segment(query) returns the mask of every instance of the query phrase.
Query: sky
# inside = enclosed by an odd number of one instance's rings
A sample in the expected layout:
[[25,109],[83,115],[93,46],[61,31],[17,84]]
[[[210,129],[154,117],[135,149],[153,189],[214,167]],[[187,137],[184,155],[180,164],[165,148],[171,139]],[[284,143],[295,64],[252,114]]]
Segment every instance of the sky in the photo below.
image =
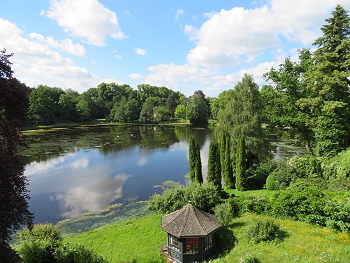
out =
[[350,0],[293,0],[217,0],[213,1],[205,0],[151,0],[145,1],[127,0],[12,0],[2,1],[0,11],[0,49],[6,49],[7,53],[15,53],[11,59],[14,76],[29,87],[36,87],[40,84],[83,92],[102,83],[128,84],[135,90],[140,83],[166,87],[189,96],[196,90],[202,90],[207,97],[217,97],[222,91],[233,88],[242,78],[245,73],[252,74],[256,83],[263,86],[264,82],[262,75],[272,67],[278,67],[287,56],[297,61],[297,50],[301,48],[316,48],[311,45],[322,33],[320,29],[337,5],[341,4],[345,9],[350,11]]

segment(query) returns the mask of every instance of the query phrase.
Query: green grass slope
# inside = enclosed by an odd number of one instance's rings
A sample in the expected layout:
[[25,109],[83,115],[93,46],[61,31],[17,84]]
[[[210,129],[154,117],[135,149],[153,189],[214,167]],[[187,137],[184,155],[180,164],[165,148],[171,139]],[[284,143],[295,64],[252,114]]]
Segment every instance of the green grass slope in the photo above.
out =
[[[309,263],[326,262],[333,263],[337,262],[346,263],[350,262],[350,235],[347,233],[338,233],[328,228],[323,228],[299,222],[275,219],[274,220],[280,227],[282,239],[278,241],[268,242],[256,244],[249,241],[247,237],[247,231],[254,221],[267,218],[259,215],[250,214],[246,214],[234,219],[230,227],[235,235],[237,242],[233,249],[220,258],[214,259],[210,262],[216,263],[221,262],[248,262],[247,259],[255,257],[262,263],[288,263],[292,262]],[[160,253],[160,248],[166,241],[166,233],[161,230],[161,216],[152,214],[139,218],[133,219],[120,223],[104,226],[78,235],[68,236],[65,240],[72,243],[79,243],[94,250],[100,255],[112,263],[129,262],[145,263],[160,262],[165,262],[163,257]]]

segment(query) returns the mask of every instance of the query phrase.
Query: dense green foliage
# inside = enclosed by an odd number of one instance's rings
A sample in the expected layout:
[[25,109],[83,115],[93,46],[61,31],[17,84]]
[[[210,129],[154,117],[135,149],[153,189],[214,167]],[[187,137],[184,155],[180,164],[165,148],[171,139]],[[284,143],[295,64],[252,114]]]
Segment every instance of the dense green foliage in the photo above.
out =
[[[234,89],[224,93],[225,95],[223,103],[224,107],[219,109],[217,126],[215,128],[215,133],[217,138],[222,138],[223,134],[230,136],[231,148],[231,153],[235,153],[237,148],[237,143],[239,135],[244,135],[246,140],[247,162],[247,168],[252,165],[269,157],[269,144],[262,127],[262,113],[263,105],[261,102],[260,94],[258,85],[254,81],[252,75],[245,74],[241,82],[235,85]],[[223,97],[219,96],[219,101]]]
[[229,226],[229,225],[231,222],[232,221],[234,212],[231,203],[227,202],[225,202],[215,206],[214,211],[215,215],[220,223],[221,226]]
[[312,54],[306,50],[300,51],[300,62],[293,62],[289,59],[285,60],[278,70],[272,69],[264,76],[274,85],[266,87],[262,90],[263,100],[266,105],[264,111],[264,118],[267,124],[273,128],[277,126],[290,129],[292,135],[306,145],[310,153],[320,156],[333,156],[350,146],[350,130],[349,126],[350,112],[349,80],[350,72],[349,64],[350,58],[350,18],[346,10],[339,4],[332,13],[332,17],[327,19],[325,24],[321,29],[323,35],[314,42],[316,49]]
[[245,143],[245,139],[244,135],[240,135],[238,139],[237,149],[236,154],[236,179],[235,186],[237,190],[242,191],[247,190],[246,166],[246,154]]
[[221,172],[220,153],[219,148],[217,143],[211,140],[209,148],[208,161],[207,182],[212,184],[215,185],[219,193],[220,193],[222,189],[221,180]]
[[8,262],[17,262],[18,258],[7,243],[10,239],[15,230],[19,229],[24,225],[32,225],[32,215],[29,211],[27,200],[29,196],[26,188],[27,180],[24,176],[24,167],[18,155],[18,148],[26,145],[20,131],[26,119],[26,113],[28,109],[28,98],[29,88],[12,76],[13,72],[11,68],[12,63],[9,60],[12,54],[6,54],[6,50],[1,50],[0,53],[0,206],[1,210],[0,215],[0,242],[1,260]]
[[198,182],[196,183],[201,183],[203,182],[202,169],[200,153],[200,148],[199,144],[196,144],[195,139],[193,135],[191,135],[189,139],[189,169],[190,175],[189,173],[190,181],[191,183]]
[[48,262],[53,263],[106,263],[106,261],[95,253],[81,245],[71,244],[65,243],[58,228],[49,224],[45,224],[43,225],[35,225],[31,230],[27,228],[24,229],[19,232],[20,242],[16,247],[16,249],[21,256],[22,260],[27,263],[44,263]]
[[216,205],[220,203],[221,199],[220,195],[217,191],[216,187],[212,184],[200,184],[195,182],[190,184],[186,187],[181,185],[174,188],[167,189],[161,194],[155,194],[151,197],[149,201],[148,208],[152,211],[163,214],[172,212],[180,209],[190,201],[197,207],[207,212],[213,212]]
[[233,189],[235,186],[235,179],[233,175],[233,171],[231,158],[230,143],[230,137],[223,134],[222,139],[220,145],[220,156],[222,168],[222,175],[224,182],[224,186],[229,189]]
[[299,180],[283,191],[278,191],[270,197],[261,195],[257,196],[242,196],[232,200],[232,204],[240,213],[251,212],[268,215],[272,217],[290,219],[315,224],[322,226],[328,226],[340,231],[346,232],[350,232],[350,220],[348,216],[350,213],[350,194],[346,191],[335,194],[320,190],[314,180],[310,182],[303,180]]

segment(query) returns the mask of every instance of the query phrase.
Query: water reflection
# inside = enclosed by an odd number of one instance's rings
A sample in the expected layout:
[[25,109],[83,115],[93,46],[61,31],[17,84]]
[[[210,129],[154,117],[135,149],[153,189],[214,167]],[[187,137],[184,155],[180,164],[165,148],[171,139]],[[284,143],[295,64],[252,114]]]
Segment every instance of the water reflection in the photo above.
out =
[[114,200],[116,195],[121,195],[123,185],[130,176],[123,174],[116,176],[112,178],[105,176],[93,182],[83,186],[79,186],[71,189],[65,194],[57,194],[56,199],[59,203],[61,211],[64,211],[60,214],[65,218],[75,218],[87,212],[100,212],[103,208],[107,206]]
[[30,210],[35,213],[34,223],[50,222],[54,223],[68,217],[75,217],[90,211],[99,211],[112,202],[115,195],[123,195],[118,201],[127,202],[131,200],[146,200],[158,190],[153,187],[169,180],[185,184],[189,181],[185,176],[188,172],[188,140],[191,135],[195,136],[196,142],[200,145],[203,171],[203,175],[205,179],[207,169],[208,151],[211,133],[209,129],[183,126],[118,126],[91,128],[71,129],[31,134],[25,137],[30,148],[22,152],[23,159],[26,166],[25,176],[30,180],[28,188],[31,198],[29,202]]

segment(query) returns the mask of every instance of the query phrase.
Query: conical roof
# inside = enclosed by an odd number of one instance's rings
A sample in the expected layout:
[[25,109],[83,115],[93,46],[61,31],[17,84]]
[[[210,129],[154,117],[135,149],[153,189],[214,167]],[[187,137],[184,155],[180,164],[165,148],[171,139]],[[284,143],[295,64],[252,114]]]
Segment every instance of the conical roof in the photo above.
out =
[[173,236],[181,237],[206,236],[221,227],[215,215],[205,212],[197,208],[190,202],[187,205],[180,209],[167,215],[162,217],[162,229]]

